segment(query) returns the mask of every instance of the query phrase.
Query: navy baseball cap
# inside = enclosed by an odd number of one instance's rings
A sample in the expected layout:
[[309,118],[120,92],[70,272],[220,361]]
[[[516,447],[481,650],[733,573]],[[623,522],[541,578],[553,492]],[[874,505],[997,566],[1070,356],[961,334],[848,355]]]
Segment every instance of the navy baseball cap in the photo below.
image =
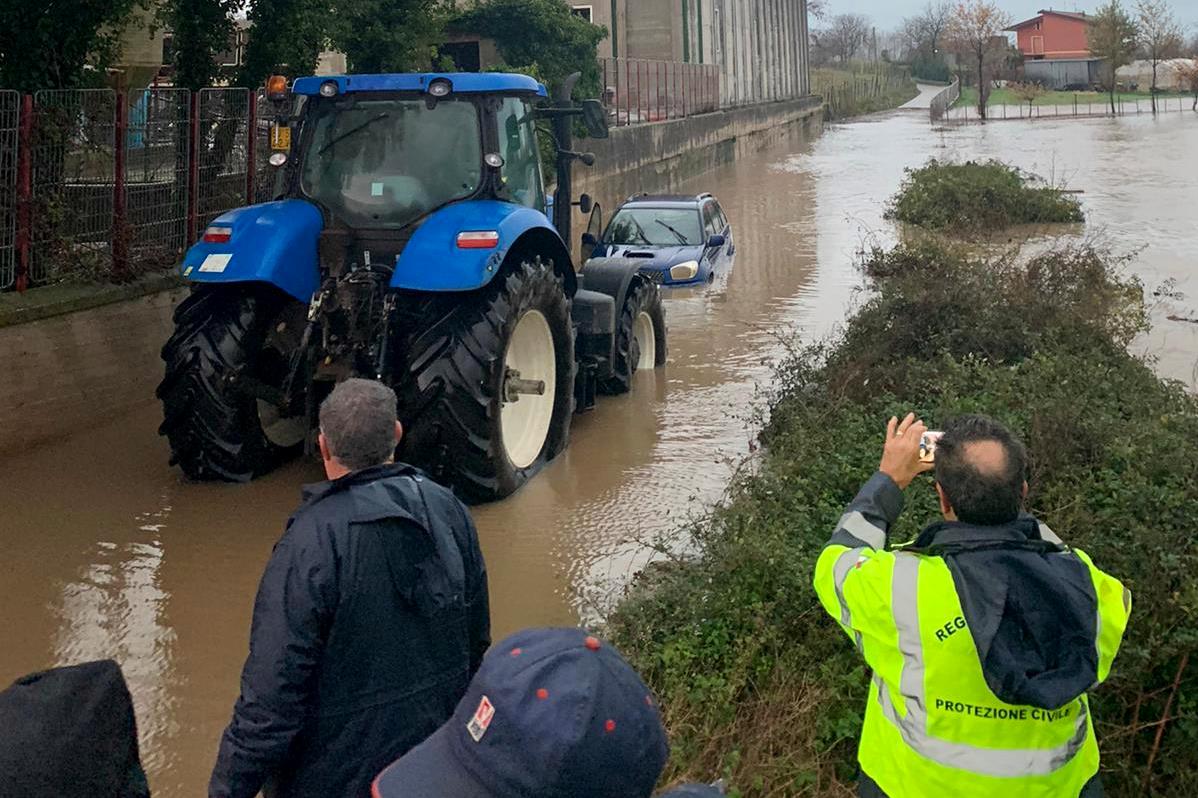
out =
[[490,649],[451,719],[429,738],[383,771],[376,779],[371,790],[374,798],[634,798],[650,796],[668,757],[667,738],[654,700],[635,670],[612,648],[580,629],[533,629],[515,633]]

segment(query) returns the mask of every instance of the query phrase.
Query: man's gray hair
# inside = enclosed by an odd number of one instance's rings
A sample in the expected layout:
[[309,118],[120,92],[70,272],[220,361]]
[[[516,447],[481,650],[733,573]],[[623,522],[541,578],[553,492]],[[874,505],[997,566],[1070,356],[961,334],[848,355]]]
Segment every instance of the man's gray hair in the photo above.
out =
[[383,464],[392,459],[396,447],[395,428],[397,417],[397,400],[394,390],[380,382],[356,377],[340,383],[321,404],[319,415],[320,430],[324,435],[331,453],[343,466],[351,470],[358,470]]

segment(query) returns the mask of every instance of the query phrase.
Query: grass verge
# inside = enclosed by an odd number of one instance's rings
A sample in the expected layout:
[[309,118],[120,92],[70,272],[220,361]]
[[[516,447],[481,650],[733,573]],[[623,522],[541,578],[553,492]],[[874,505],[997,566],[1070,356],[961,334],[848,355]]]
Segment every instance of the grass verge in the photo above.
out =
[[[1033,105],[1040,106],[1073,106],[1076,102],[1077,106],[1094,105],[1100,113],[1104,108],[1109,108],[1109,93],[1083,91],[1083,92],[1049,91],[1034,100]],[[1027,102],[1017,97],[1009,90],[1001,88],[992,90],[987,102],[988,106],[1008,105],[1015,106],[1026,106]],[[976,87],[964,87],[955,106],[977,107],[978,93]],[[1152,96],[1147,92],[1116,92],[1116,101],[1133,102],[1137,100],[1150,102]],[[1167,93],[1161,92],[1157,99],[1187,97],[1189,94]]]
[[842,119],[897,108],[917,96],[920,90],[906,71],[891,67],[884,68],[868,65],[860,68],[846,69],[821,68],[812,70],[812,92],[824,98],[827,110],[827,118],[831,120]]
[[[706,519],[682,531],[675,547],[697,553],[649,569],[636,580],[608,622],[608,636],[634,662],[661,699],[673,743],[669,778],[727,779],[733,796],[849,796],[855,772],[855,752],[868,678],[850,643],[821,610],[810,584],[815,559],[847,502],[876,467],[884,419],[913,409],[935,426],[957,413],[986,412],[1011,425],[1026,440],[1031,459],[1029,508],[1127,584],[1136,598],[1131,625],[1110,681],[1091,695],[1109,795],[1190,796],[1198,760],[1198,662],[1188,659],[1198,639],[1198,551],[1191,543],[1198,512],[1198,401],[1176,384],[1162,381],[1126,348],[1147,326],[1142,287],[1106,252],[1088,248],[1065,249],[1025,258],[1013,253],[981,258],[968,249],[932,240],[871,254],[864,266],[876,289],[835,338],[817,346],[797,347],[778,367],[758,467],[734,481],[727,500]],[[927,478],[912,485],[893,539],[906,540],[938,513],[933,487]]]
[[929,229],[961,233],[982,233],[1021,224],[1078,223],[1084,221],[1079,201],[1053,187],[1031,187],[1027,176],[1018,170],[998,162],[950,164],[933,159],[920,169],[907,169],[907,177],[885,214],[889,218]]

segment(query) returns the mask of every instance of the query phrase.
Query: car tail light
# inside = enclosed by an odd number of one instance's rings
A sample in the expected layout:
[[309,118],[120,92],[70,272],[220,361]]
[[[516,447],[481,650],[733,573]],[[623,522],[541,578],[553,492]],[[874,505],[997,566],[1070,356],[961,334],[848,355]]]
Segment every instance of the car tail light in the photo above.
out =
[[232,229],[228,227],[208,227],[205,231],[202,237],[202,241],[206,243],[227,243],[231,240]]
[[499,245],[499,235],[497,231],[470,231],[459,233],[457,237],[457,244],[458,248],[467,249],[492,249]]

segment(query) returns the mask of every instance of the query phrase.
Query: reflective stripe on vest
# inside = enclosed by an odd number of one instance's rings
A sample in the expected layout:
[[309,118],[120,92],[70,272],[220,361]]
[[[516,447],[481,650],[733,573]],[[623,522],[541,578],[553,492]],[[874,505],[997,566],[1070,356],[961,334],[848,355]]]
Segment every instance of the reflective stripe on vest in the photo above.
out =
[[875,674],[874,679],[878,692],[878,700],[884,717],[895,726],[908,746],[921,755],[941,765],[960,769],[981,775],[1000,777],[1014,777],[1051,774],[1069,762],[1083,746],[1088,736],[1088,712],[1085,700],[1080,700],[1074,736],[1064,744],[1050,748],[1024,749],[1000,749],[979,747],[940,739],[928,734],[923,654],[918,615],[918,581],[920,561],[916,555],[896,551],[892,587],[892,609],[897,630],[899,648],[903,658],[900,686],[906,709],[906,716],[899,716],[885,681]]
[[859,511],[852,511],[844,514],[839,521],[838,528],[847,532],[871,547],[879,550],[884,548],[886,543],[886,532],[872,523]]
[[841,623],[846,630],[852,630],[858,651],[863,653],[863,640],[860,632],[852,628],[851,613],[843,594],[843,586],[849,573],[857,563],[864,551],[865,547],[857,547],[843,552],[836,560],[833,567],[833,579],[835,592],[840,605]]

